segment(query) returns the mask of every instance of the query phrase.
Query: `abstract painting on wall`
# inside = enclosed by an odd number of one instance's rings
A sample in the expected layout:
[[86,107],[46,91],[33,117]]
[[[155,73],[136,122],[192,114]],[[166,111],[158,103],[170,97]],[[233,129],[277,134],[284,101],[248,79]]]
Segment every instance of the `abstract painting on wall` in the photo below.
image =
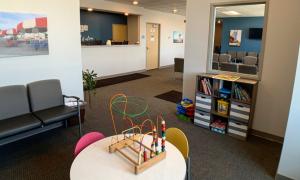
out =
[[173,43],[183,43],[183,33],[178,31],[174,31],[173,34]]
[[47,16],[45,15],[29,13],[2,12],[0,13],[0,58],[14,57],[19,56],[45,55],[49,54],[48,43],[47,20]]
[[230,34],[229,43],[230,46],[236,46],[240,47],[241,43],[242,35],[242,30],[230,30]]

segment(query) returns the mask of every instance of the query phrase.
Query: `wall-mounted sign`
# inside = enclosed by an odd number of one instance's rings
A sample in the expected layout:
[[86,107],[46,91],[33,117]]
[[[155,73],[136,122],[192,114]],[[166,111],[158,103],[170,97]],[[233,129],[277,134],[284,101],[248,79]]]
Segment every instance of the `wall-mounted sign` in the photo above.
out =
[[81,27],[81,32],[85,32],[88,31],[88,25],[83,25],[79,26]]
[[0,58],[14,57],[19,56],[45,55],[49,54],[48,45],[47,17],[46,15],[30,13],[5,12],[4,12],[0,12]]

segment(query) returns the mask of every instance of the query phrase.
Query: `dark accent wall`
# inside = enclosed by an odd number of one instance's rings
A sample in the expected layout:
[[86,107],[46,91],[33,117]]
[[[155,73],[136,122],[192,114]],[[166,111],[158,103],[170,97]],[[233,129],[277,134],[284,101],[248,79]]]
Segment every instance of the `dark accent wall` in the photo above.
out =
[[[242,51],[251,52],[253,51],[259,53],[261,48],[261,40],[253,39],[249,39],[249,28],[263,28],[264,22],[264,17],[234,17],[232,18],[223,18],[221,19],[223,23],[222,37],[221,50],[222,53],[226,53],[228,51]],[[241,46],[239,47],[229,46],[229,38],[230,30],[234,30],[232,29],[237,29],[242,30],[242,35]]]
[[81,25],[88,25],[88,31],[84,32],[81,33],[81,37],[85,37],[85,38],[89,36],[94,38],[97,40],[101,40],[105,44],[108,39],[112,39],[112,24],[127,24],[127,16],[120,14],[111,13],[107,12],[102,12],[94,11],[90,12],[85,10],[80,10],[80,19]]

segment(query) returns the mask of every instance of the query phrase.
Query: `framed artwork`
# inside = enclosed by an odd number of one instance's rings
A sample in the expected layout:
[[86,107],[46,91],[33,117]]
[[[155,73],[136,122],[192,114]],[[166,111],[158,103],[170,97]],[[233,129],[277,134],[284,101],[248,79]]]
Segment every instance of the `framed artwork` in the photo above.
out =
[[48,38],[47,17],[46,15],[30,13],[8,12],[0,12],[0,58],[4,58],[22,56],[45,55],[49,54],[48,42]]
[[174,31],[173,34],[173,43],[183,43],[183,33],[178,31]]
[[235,46],[240,47],[241,43],[242,35],[242,30],[230,30],[229,45],[230,46]]

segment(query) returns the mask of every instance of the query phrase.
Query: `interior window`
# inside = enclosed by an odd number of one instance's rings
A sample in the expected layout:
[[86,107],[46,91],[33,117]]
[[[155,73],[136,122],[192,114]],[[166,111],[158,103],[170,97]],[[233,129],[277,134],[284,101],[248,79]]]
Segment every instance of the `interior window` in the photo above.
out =
[[230,72],[249,75],[257,76],[261,70],[263,48],[263,42],[265,19],[265,13],[266,3],[252,3],[250,4],[222,5],[214,5],[212,8],[213,16],[211,24],[214,27],[211,27],[210,48],[208,56],[209,58],[209,64],[208,71],[219,73]]
[[81,31],[81,41],[82,45],[122,45],[135,44],[139,44],[139,16],[126,13],[119,13],[94,10],[93,11],[85,9],[80,9]]

